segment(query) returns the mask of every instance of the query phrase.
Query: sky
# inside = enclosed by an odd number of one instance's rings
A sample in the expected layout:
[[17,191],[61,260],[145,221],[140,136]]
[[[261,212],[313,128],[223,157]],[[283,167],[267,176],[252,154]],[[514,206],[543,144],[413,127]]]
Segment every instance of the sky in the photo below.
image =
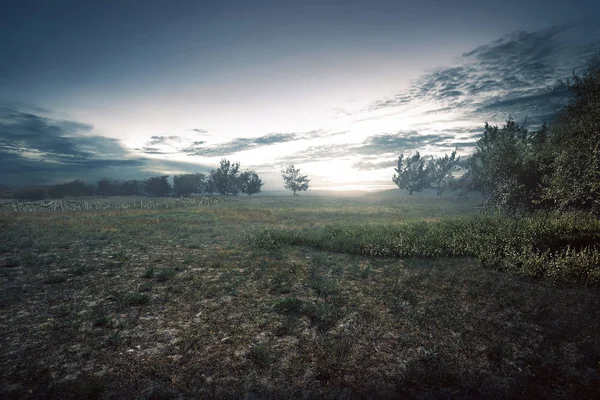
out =
[[455,149],[463,157],[471,153],[485,123],[502,124],[509,116],[533,128],[552,119],[568,99],[566,92],[547,90],[558,79],[583,70],[592,56],[600,51],[600,27],[594,17],[600,15],[598,0],[470,0],[272,1],[133,0],[107,1],[20,0],[3,2],[0,29],[0,185],[50,184],[81,178],[91,183],[101,178],[138,179],[155,175],[210,171],[224,158],[241,163],[241,170],[254,170],[266,181],[263,190],[283,190],[280,170],[291,162],[311,179],[311,189],[342,190],[376,190],[394,187],[391,179],[398,156],[418,151],[426,155],[442,155]]

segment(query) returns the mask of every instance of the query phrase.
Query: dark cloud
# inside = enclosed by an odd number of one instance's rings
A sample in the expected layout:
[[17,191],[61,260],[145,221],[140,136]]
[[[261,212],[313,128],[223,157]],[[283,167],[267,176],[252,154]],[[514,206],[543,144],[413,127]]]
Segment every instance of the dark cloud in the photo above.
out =
[[197,141],[186,147],[179,149],[179,152],[189,155],[198,156],[210,157],[227,156],[239,152],[261,147],[298,140],[315,138],[324,135],[324,131],[314,130],[309,132],[299,133],[273,133],[258,137],[252,138],[237,138],[231,141],[220,144],[209,145],[202,141]]
[[428,145],[435,145],[446,140],[453,139],[453,135],[439,135],[433,134],[421,135],[415,131],[401,132],[394,134],[387,134],[377,135],[369,137],[363,145],[353,148],[357,154],[391,154],[389,153],[399,154],[408,151],[415,150]]
[[189,163],[170,162],[145,158],[134,157],[115,139],[89,134],[93,128],[90,124],[49,118],[5,108],[0,110],[0,182],[11,185],[44,184],[79,178],[93,181],[105,176],[111,176],[127,178],[147,176],[158,171],[181,171],[188,172],[209,168]]
[[390,98],[373,103],[367,109],[371,111],[427,102],[433,102],[440,105],[440,109],[431,111],[431,113],[454,111],[471,118],[484,121],[488,118],[497,120],[505,119],[510,113],[516,120],[527,118],[532,122],[539,122],[544,118],[555,114],[567,101],[566,91],[549,91],[547,88],[560,78],[568,77],[573,70],[581,71],[596,52],[600,51],[600,29],[589,25],[578,26],[561,26],[535,32],[518,31],[463,54],[460,65],[428,73],[415,80],[408,89]]
[[196,133],[204,134],[208,133],[208,131],[204,129],[196,128],[195,129],[191,129],[191,131],[198,132]]
[[454,139],[455,135],[447,134],[420,134],[415,131],[407,131],[394,134],[375,135],[367,138],[362,144],[337,144],[317,146],[312,146],[302,151],[278,159],[271,167],[277,168],[290,163],[300,164],[338,159],[348,159],[353,160],[360,156],[360,161],[356,161],[353,166],[358,169],[381,169],[389,166],[389,161],[381,161],[379,156],[397,156],[403,153],[415,151],[425,146],[447,147],[446,142]]

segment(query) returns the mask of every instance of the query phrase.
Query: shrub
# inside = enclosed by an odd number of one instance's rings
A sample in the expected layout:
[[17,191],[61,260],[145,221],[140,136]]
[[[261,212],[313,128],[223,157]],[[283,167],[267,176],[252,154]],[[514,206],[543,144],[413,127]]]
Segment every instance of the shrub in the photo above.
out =
[[13,198],[19,200],[42,200],[45,198],[45,194],[44,190],[35,188],[22,188],[14,191],[12,195]]

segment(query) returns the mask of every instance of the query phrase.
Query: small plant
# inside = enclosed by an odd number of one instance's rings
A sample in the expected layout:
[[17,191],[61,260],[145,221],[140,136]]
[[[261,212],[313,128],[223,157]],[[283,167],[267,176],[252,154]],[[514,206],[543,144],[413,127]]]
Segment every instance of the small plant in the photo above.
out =
[[281,314],[292,315],[299,315],[303,312],[304,308],[304,303],[302,300],[295,297],[285,298],[275,303],[274,307],[274,311]]
[[67,281],[68,278],[66,276],[62,275],[51,275],[47,277],[46,277],[44,281],[44,283],[49,284],[56,284],[61,283]]
[[168,267],[167,268],[163,268],[156,273],[156,281],[161,282],[163,282],[167,281],[173,277],[176,273],[175,269]]
[[273,333],[277,336],[288,336],[293,334],[295,330],[298,323],[298,317],[290,316],[283,319],[282,323],[276,326]]
[[306,309],[306,313],[319,332],[326,332],[334,327],[339,320],[343,318],[344,314],[341,308],[335,304],[327,303],[317,303]]
[[107,345],[115,347],[119,345],[121,343],[122,339],[119,333],[120,332],[114,332],[109,335],[108,336],[106,342]]
[[129,293],[131,294],[127,294],[124,298],[124,304],[130,306],[139,306],[147,304],[150,300],[150,296],[148,294],[142,293]]
[[146,268],[142,277],[146,279],[151,279],[154,277],[155,271],[154,267],[150,266],[151,267]]
[[105,315],[102,315],[94,320],[93,325],[96,327],[108,327],[112,326],[112,319],[109,317]]
[[258,366],[261,368],[265,368],[269,366],[272,362],[274,358],[274,355],[272,350],[266,346],[262,345],[255,345],[250,348],[250,350],[248,354],[248,358],[254,362]]

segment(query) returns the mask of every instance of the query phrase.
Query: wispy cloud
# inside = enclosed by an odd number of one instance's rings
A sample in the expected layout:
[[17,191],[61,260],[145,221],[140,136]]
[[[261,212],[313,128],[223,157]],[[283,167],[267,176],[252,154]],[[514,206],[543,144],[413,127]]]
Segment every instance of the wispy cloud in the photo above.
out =
[[[0,111],[0,182],[7,184],[40,184],[78,178],[95,180],[105,176],[132,177],[142,177],[157,171],[188,171],[207,170],[208,167],[195,164],[135,157],[116,139],[92,134],[93,128],[90,124],[73,121],[50,118],[3,107]],[[152,140],[161,141],[157,136]]]
[[436,135],[432,134],[422,135],[415,131],[409,131],[407,132],[399,132],[395,134],[389,134],[375,135],[370,137],[361,145],[353,148],[354,152],[358,154],[378,155],[391,154],[400,154],[409,151],[413,151],[428,145],[439,144],[440,142],[454,138],[454,136],[448,135]]
[[214,157],[231,155],[239,152],[273,145],[283,143],[300,140],[309,140],[326,135],[326,133],[320,129],[301,133],[272,133],[262,136],[250,138],[237,138],[224,143],[210,144],[203,141],[196,141],[187,146],[180,148],[179,152],[185,154],[195,156]]
[[[484,121],[488,118],[496,120],[506,118],[509,114],[518,119],[529,118],[530,122],[537,123],[553,114],[565,103],[567,93],[559,91],[550,92],[547,88],[557,80],[570,75],[573,70],[581,70],[596,51],[600,51],[600,29],[587,26],[560,26],[536,32],[517,31],[463,54],[458,65],[440,69],[423,75],[414,81],[410,87],[390,98],[374,102],[367,107],[366,111],[375,111],[429,102],[437,104],[439,108],[430,112],[454,111]],[[572,36],[581,37],[585,35],[587,40],[573,40]]]

